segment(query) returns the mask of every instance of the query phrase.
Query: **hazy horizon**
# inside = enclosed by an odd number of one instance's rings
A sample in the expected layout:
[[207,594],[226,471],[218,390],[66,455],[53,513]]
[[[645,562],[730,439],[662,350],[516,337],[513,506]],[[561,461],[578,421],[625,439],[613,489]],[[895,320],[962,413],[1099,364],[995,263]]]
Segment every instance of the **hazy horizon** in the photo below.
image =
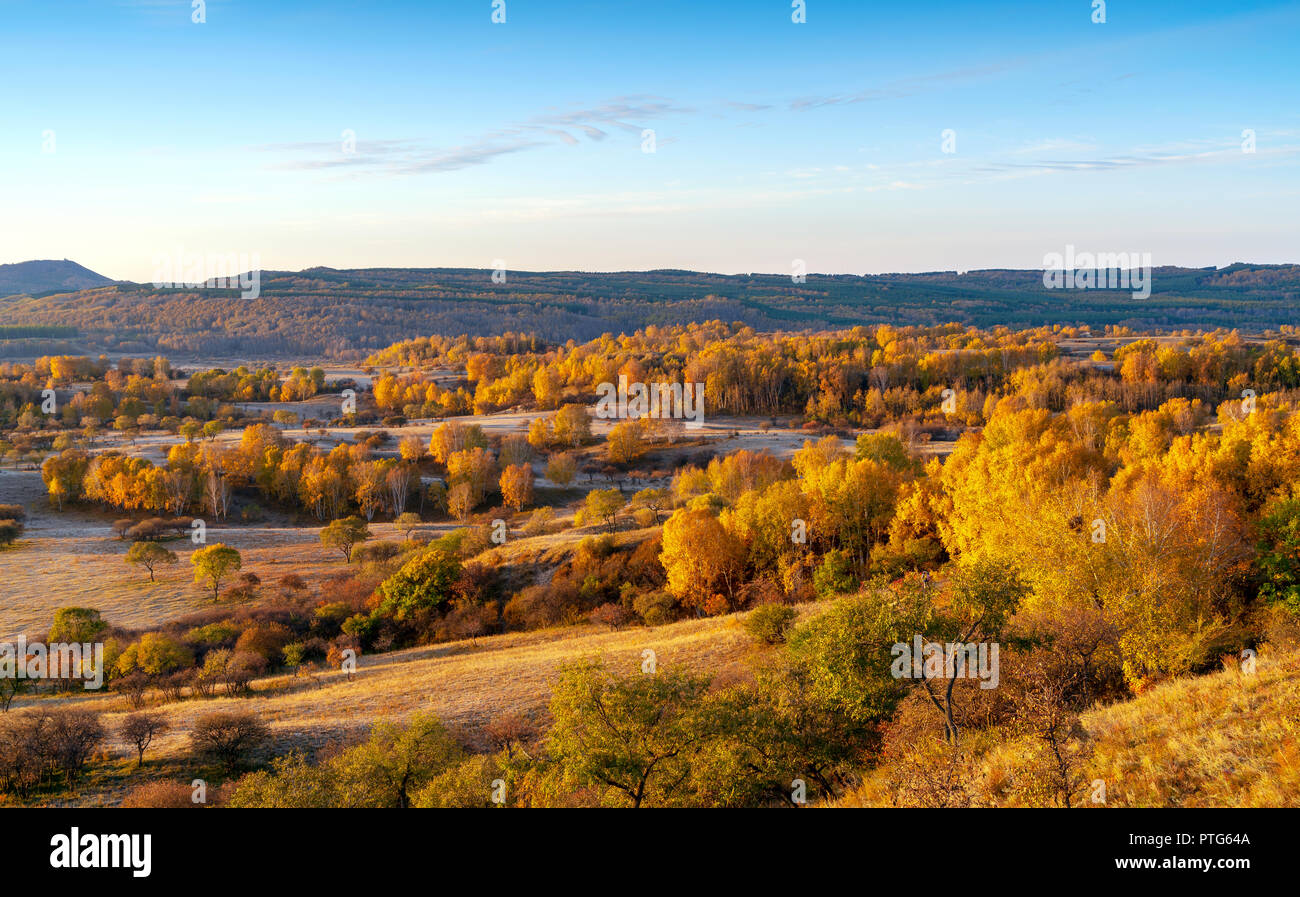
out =
[[[723,271],[666,266],[659,268],[509,268],[508,270],[524,273],[635,274],[659,271],[681,271],[692,274],[733,277],[740,276],[788,277],[790,272],[774,271]],[[909,270],[832,272],[808,270],[805,275],[821,277],[849,276],[872,277],[951,273],[962,275],[982,272],[1003,271],[1041,271],[1043,266],[1023,268],[980,266],[960,269],[950,266],[946,267]],[[267,273],[298,273],[314,269],[342,270],[480,270],[488,272],[494,270],[488,266],[448,265],[362,265],[343,267],[327,264],[314,264],[301,268],[285,269],[263,266],[257,270]],[[1172,263],[1152,266],[1179,268],[1189,270],[1221,269],[1237,264],[1256,266],[1278,265],[1287,266],[1300,264],[1296,261],[1258,262],[1239,261],[1201,265]],[[0,266],[38,262],[69,262],[81,264],[76,258],[46,258],[0,261]],[[137,280],[115,277],[103,271],[82,265],[95,273],[120,282],[148,284],[149,280]]]

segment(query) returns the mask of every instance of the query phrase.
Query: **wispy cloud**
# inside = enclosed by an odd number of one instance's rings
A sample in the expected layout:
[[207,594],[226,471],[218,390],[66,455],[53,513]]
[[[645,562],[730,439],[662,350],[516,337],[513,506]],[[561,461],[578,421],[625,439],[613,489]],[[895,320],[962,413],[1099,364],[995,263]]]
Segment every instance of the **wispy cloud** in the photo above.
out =
[[805,110],[831,106],[846,105],[890,99],[905,98],[949,84],[972,81],[1000,74],[1015,67],[1020,63],[1007,61],[896,80],[881,86],[866,88],[846,93],[806,96],[790,101],[791,110]]
[[999,175],[1010,174],[1026,175],[1064,172],[1113,171],[1160,166],[1243,160],[1249,161],[1254,156],[1270,157],[1293,156],[1300,153],[1300,147],[1292,145],[1260,149],[1254,154],[1243,154],[1238,143],[1218,144],[1216,148],[1189,152],[1169,151],[1138,151],[1087,158],[1047,158],[1028,161],[996,161],[981,163],[972,169],[978,173]]
[[499,157],[541,147],[562,144],[575,147],[584,139],[598,142],[606,139],[612,129],[640,135],[647,121],[690,112],[665,98],[650,96],[617,97],[594,107],[546,110],[523,121],[492,130],[458,146],[438,146],[416,139],[359,139],[345,153],[344,140],[269,144],[253,148],[258,151],[294,156],[270,167],[283,170],[314,171],[326,170],[387,175],[405,175],[447,172],[484,164]]

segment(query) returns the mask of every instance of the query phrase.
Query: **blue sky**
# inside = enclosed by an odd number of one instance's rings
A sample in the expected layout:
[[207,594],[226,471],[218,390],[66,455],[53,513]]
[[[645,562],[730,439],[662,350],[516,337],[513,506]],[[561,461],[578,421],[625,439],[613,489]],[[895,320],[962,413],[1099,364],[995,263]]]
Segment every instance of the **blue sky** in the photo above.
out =
[[[266,267],[449,266],[613,270],[672,267],[724,272],[787,272],[796,258],[810,271],[843,273],[1042,266],[1044,256],[1073,243],[1080,251],[1150,252],[1155,265],[1300,261],[1300,3],[1109,1],[1104,24],[1094,24],[1091,0],[890,4],[807,0],[807,22],[794,24],[789,1],[636,3],[506,0],[506,23],[493,24],[491,0],[438,3],[208,0],[204,24],[193,24],[190,0],[132,0],[58,3],[0,0],[0,189],[6,213],[0,226],[0,262],[69,257],[111,277],[150,281],[160,253],[239,253]],[[1245,129],[1255,131],[1255,153],[1241,152]],[[642,152],[645,129],[655,131],[655,152]],[[943,152],[943,131],[955,132],[955,152]],[[355,133],[355,152],[344,152],[344,131]]]

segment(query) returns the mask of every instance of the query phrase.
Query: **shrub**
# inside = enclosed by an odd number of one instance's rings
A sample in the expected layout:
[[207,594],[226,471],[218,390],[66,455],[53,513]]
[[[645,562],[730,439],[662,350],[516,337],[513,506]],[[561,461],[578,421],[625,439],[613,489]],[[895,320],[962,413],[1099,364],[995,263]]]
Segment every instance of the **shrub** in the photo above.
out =
[[134,713],[127,716],[122,722],[119,733],[123,740],[133,745],[137,749],[138,766],[143,766],[143,754],[156,737],[166,733],[170,727],[165,717],[157,713]]
[[158,677],[156,683],[163,696],[165,701],[178,701],[182,699],[185,688],[191,686],[195,679],[195,670],[186,668]]
[[495,806],[494,797],[498,792],[494,783],[504,781],[501,770],[494,757],[483,755],[472,755],[431,778],[412,798],[412,806],[419,808],[486,808]]
[[797,615],[794,609],[786,605],[773,603],[761,605],[752,611],[744,621],[746,631],[760,643],[771,645],[783,643]]
[[609,534],[598,536],[586,536],[579,543],[576,556],[579,561],[589,561],[604,559],[617,550],[615,541],[613,536]]
[[136,542],[157,540],[166,534],[170,529],[169,524],[160,518],[149,518],[133,525],[124,533],[125,537]]
[[108,628],[108,624],[102,618],[100,611],[92,608],[72,607],[65,607],[56,611],[50,631],[47,638],[48,642],[84,643],[97,641]]
[[524,536],[536,536],[545,534],[556,517],[554,510],[547,505],[533,510],[523,528]]
[[814,588],[819,597],[827,597],[852,591],[857,583],[854,573],[852,561],[847,551],[837,549],[828,552],[814,572]]
[[459,562],[452,556],[439,548],[431,548],[411,559],[395,574],[384,581],[378,589],[382,599],[380,610],[383,614],[401,620],[421,609],[436,608],[450,598],[452,587],[459,578],[461,570]]
[[159,676],[193,665],[194,657],[190,649],[164,633],[151,632],[143,634],[139,642],[129,645],[120,656],[117,663],[117,671],[124,675],[139,671],[150,676]]
[[536,727],[523,715],[516,713],[505,713],[493,717],[484,728],[484,733],[493,748],[498,751],[504,750],[508,755],[512,755],[515,749],[531,740],[537,733]]
[[239,637],[234,647],[235,654],[245,653],[259,656],[267,663],[277,662],[282,655],[283,648],[292,638],[291,632],[283,625],[276,623],[260,623],[249,626]]
[[15,520],[9,519],[0,519],[0,546],[5,546],[14,543],[21,535],[24,529],[23,524]]
[[270,739],[270,730],[255,713],[247,711],[209,713],[199,718],[190,734],[191,746],[196,752],[221,764],[228,773],[233,773],[252,751]]
[[655,626],[666,624],[672,620],[674,615],[675,599],[669,594],[661,589],[637,595],[633,600],[633,608],[648,625]]
[[0,718],[0,793],[13,793],[25,798],[41,783],[48,766],[46,758],[46,718],[42,715],[31,711]]
[[146,691],[149,685],[149,677],[142,673],[137,671],[116,679],[114,686],[117,691],[124,696],[133,709],[138,709],[143,706]]
[[391,560],[401,554],[401,548],[397,543],[386,541],[381,541],[375,543],[358,547],[355,551],[355,557],[359,564],[381,564]]
[[[315,767],[296,753],[273,761],[271,771],[260,771],[240,778],[228,805],[235,807],[411,807],[414,800],[435,778],[455,770],[464,759],[464,752],[436,718],[419,714],[405,724],[375,723],[366,742],[343,750]],[[463,789],[449,781],[440,792],[465,793]],[[443,802],[430,797],[431,803]]]
[[83,769],[88,759],[104,740],[105,733],[98,714],[84,710],[65,709],[44,712],[46,723],[45,741],[49,765],[62,771],[68,783],[72,784]]
[[612,631],[632,621],[633,614],[621,605],[612,603],[605,603],[591,612],[588,618],[591,623],[598,625],[608,625]]
[[276,581],[281,590],[288,592],[296,592],[305,590],[307,587],[305,580],[299,575],[290,573],[282,576]]
[[185,636],[186,641],[205,647],[232,646],[242,631],[239,625],[230,620],[225,620],[194,628],[188,631]]

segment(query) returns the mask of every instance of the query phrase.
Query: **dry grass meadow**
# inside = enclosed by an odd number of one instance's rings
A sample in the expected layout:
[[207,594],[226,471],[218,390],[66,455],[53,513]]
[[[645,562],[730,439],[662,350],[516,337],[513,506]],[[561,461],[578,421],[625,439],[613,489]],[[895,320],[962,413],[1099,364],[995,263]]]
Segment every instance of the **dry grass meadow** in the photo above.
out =
[[[1272,651],[1264,646],[1253,675],[1244,674],[1235,661],[1221,672],[1166,681],[1131,699],[1086,711],[1079,718],[1093,753],[1079,769],[1084,807],[1275,807],[1300,805],[1300,648]],[[1020,737],[996,743],[989,751],[976,754],[967,774],[977,802],[1005,806],[1027,806],[1006,784],[1031,772],[1024,759],[1040,747]],[[892,806],[891,770],[883,769],[869,776],[860,788],[835,803],[840,807]],[[1091,802],[1091,784],[1099,779],[1105,783],[1105,804]]]
[[[360,657],[354,677],[335,671],[306,676],[272,676],[254,683],[253,697],[193,699],[150,706],[167,717],[172,730],[151,746],[147,757],[155,773],[186,782],[195,774],[186,735],[199,716],[216,710],[247,709],[256,712],[270,727],[274,738],[263,753],[275,757],[296,749],[309,753],[333,744],[361,738],[377,720],[401,720],[417,712],[433,712],[470,748],[486,749],[482,728],[494,717],[505,712],[521,714],[540,727],[547,723],[551,690],[563,664],[600,657],[614,670],[639,670],[645,651],[653,651],[660,666],[681,665],[722,678],[742,672],[747,657],[757,650],[743,628],[744,614],[680,622],[652,628],[637,627],[613,631],[590,625],[508,634]],[[87,805],[117,803],[129,787],[142,781],[133,773],[130,747],[115,734],[129,707],[123,697],[111,693],[82,697],[17,699],[14,711],[40,700],[58,700],[60,707],[82,707],[102,712],[104,726],[111,734],[103,760],[118,759],[80,789],[76,803]]]
[[[45,634],[57,609],[68,606],[96,607],[112,624],[134,629],[151,626],[212,606],[212,597],[195,584],[188,556],[198,547],[185,538],[163,543],[178,555],[178,564],[157,569],[157,582],[150,583],[147,570],[127,564],[124,559],[130,543],[115,538],[110,526],[117,515],[74,509],[57,511],[49,506],[38,470],[0,470],[0,502],[24,503],[28,513],[25,533],[15,546],[0,552],[0,638],[9,639],[21,634]],[[241,551],[244,567],[268,583],[287,573],[296,573],[311,582],[337,570],[342,566],[342,557],[321,547],[318,527],[290,525],[270,519],[266,524],[209,526],[206,544],[224,542]],[[375,527],[387,537],[391,524]]]

